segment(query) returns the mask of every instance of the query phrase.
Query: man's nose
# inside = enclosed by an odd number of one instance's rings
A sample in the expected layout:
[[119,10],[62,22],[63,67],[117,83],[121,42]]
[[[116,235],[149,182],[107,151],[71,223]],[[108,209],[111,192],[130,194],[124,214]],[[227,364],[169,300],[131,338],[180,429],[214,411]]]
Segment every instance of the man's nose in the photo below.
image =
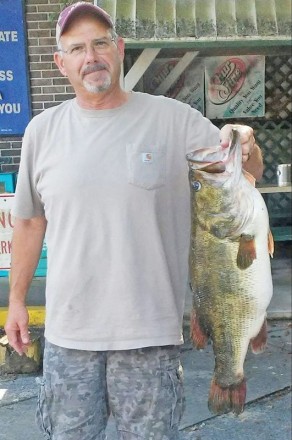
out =
[[86,46],[85,57],[86,61],[88,62],[95,61],[97,60],[98,56],[93,46],[88,46],[87,48]]

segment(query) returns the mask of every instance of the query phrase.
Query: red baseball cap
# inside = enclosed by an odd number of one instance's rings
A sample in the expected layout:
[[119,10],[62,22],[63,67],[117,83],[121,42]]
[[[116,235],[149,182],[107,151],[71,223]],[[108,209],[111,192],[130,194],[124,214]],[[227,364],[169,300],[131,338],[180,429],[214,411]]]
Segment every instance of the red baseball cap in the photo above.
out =
[[60,14],[57,22],[56,29],[56,40],[58,45],[61,36],[65,28],[68,23],[72,18],[80,13],[85,12],[89,12],[95,14],[109,25],[110,28],[113,28],[114,26],[112,19],[108,13],[101,8],[91,3],[83,1],[79,1],[65,8]]

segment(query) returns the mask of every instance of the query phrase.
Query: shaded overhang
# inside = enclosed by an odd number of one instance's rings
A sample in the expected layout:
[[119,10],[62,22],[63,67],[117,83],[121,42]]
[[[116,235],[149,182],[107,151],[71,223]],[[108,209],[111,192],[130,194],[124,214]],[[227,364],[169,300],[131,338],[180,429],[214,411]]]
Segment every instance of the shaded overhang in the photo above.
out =
[[290,54],[291,48],[291,6],[292,0],[95,0],[96,4],[104,8],[110,13],[115,23],[117,33],[125,38],[126,49],[137,50],[138,55],[134,64],[124,77],[124,84],[126,89],[131,90],[143,75],[152,62],[163,49],[181,50],[181,53],[177,52],[182,59],[171,74],[172,79],[168,81],[168,85],[174,82],[178,75],[191,63],[195,56],[204,56],[210,54],[219,55],[236,51],[243,53],[276,53],[280,50]]

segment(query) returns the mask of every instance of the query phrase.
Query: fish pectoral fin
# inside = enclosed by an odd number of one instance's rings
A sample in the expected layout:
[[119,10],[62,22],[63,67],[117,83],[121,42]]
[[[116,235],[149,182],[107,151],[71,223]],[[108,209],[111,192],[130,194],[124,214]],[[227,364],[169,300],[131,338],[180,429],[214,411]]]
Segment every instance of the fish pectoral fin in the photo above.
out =
[[251,349],[254,354],[262,353],[265,349],[267,344],[267,320],[265,319],[262,326],[260,331],[256,337],[251,339],[250,344]]
[[207,344],[208,340],[208,336],[204,331],[201,326],[197,315],[195,311],[196,310],[192,310],[191,316],[190,327],[190,335],[193,342],[195,346],[198,350],[203,349]]
[[254,259],[256,259],[256,252],[255,241],[254,236],[246,234],[242,234],[239,240],[239,247],[237,257],[237,267],[243,270],[246,269],[252,265]]
[[242,171],[245,177],[252,185],[253,186],[255,187],[256,185],[256,180],[252,174],[251,174],[247,171],[243,169]]
[[269,228],[268,239],[268,251],[269,253],[271,258],[273,258],[274,250],[274,241],[272,233],[270,229]]

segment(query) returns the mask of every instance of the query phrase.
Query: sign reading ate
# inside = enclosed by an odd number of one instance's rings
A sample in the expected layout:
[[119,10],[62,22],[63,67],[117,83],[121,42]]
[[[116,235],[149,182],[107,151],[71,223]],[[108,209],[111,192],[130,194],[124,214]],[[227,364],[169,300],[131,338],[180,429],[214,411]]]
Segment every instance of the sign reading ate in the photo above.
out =
[[22,0],[0,0],[0,136],[22,135],[31,117],[30,98],[28,84],[28,78],[26,42],[26,36],[24,22],[24,5]]

